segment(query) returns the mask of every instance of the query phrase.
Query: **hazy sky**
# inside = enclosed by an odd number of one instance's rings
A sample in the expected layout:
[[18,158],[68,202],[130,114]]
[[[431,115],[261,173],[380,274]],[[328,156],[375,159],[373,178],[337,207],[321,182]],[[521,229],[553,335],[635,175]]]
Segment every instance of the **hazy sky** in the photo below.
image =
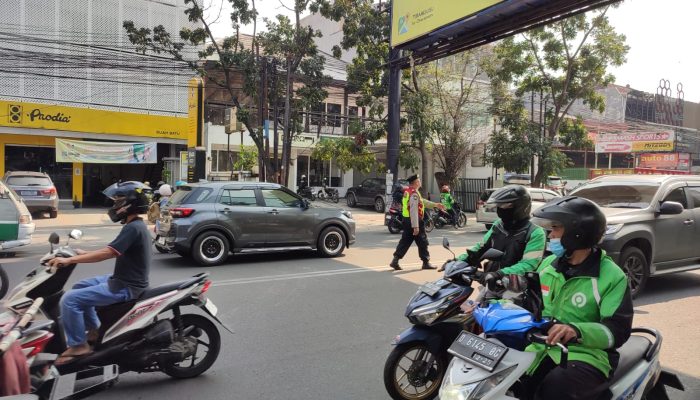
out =
[[[698,15],[700,15],[700,3],[696,0],[666,0],[662,2],[651,0],[626,0],[617,9],[610,11],[610,20],[617,31],[627,36],[627,43],[630,47],[626,64],[612,71],[616,77],[616,83],[623,85],[629,84],[633,88],[655,93],[661,78],[670,80],[674,98],[677,94],[676,89],[678,82],[683,83],[684,99],[700,103],[700,54],[698,42],[700,35]],[[259,11],[258,30],[264,29],[263,17],[273,17],[278,14],[294,15],[280,5],[280,1],[287,5],[293,5],[293,0],[255,0]],[[224,9],[219,21],[214,27],[216,34],[222,36],[231,34],[230,22],[226,21],[230,12]],[[252,34],[252,25],[244,28],[243,32]]]

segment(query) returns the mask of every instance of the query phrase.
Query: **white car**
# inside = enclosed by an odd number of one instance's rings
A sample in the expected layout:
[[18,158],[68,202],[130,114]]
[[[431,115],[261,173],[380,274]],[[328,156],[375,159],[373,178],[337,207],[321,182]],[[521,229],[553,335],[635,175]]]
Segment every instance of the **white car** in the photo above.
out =
[[[487,205],[486,203],[488,199],[497,188],[490,188],[482,192],[477,203],[476,216],[476,222],[485,224],[486,228],[490,229],[492,225],[498,218],[495,205]],[[548,189],[536,188],[528,188],[527,189],[530,194],[532,201],[531,211],[534,211],[553,199],[560,197],[560,194]]]
[[23,201],[13,190],[7,187],[4,183],[0,182],[0,251],[11,249],[22,246],[31,244],[32,235],[36,229],[30,213]]

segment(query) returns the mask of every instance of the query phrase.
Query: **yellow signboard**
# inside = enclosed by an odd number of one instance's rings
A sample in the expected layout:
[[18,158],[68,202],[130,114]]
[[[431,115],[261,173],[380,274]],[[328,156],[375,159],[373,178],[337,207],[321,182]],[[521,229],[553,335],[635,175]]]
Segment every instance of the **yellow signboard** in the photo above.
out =
[[502,2],[504,0],[434,0],[430,1],[422,0],[394,0],[392,7],[391,47],[393,47],[424,35],[434,30]]
[[674,143],[671,141],[642,141],[640,142],[632,142],[632,152],[647,152],[649,151],[653,152],[662,151],[674,151]]
[[188,140],[188,132],[191,128],[187,117],[165,116],[102,110],[56,105],[0,100],[0,126],[19,128],[29,128],[103,134],[108,134]]

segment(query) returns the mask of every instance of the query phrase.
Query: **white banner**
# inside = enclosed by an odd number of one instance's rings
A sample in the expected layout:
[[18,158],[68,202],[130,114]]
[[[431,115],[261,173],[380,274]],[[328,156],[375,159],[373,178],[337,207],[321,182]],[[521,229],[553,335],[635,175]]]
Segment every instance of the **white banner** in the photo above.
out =
[[157,163],[157,146],[155,142],[138,142],[134,143],[124,142],[104,142],[82,141],[63,139],[56,138],[56,162],[63,162],[105,163],[112,164],[128,164]]

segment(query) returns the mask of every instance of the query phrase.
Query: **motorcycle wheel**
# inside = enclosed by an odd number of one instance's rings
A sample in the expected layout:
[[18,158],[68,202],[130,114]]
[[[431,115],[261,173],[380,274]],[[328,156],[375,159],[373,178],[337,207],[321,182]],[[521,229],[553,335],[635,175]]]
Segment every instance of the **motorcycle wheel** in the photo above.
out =
[[425,221],[425,229],[426,233],[429,233],[434,229],[435,225],[435,224],[432,218],[430,218]]
[[467,226],[467,217],[465,213],[461,212],[460,213],[457,220],[457,227],[460,228]]
[[339,201],[339,196],[337,192],[336,192],[332,194],[332,200],[334,203],[338,203]]
[[392,220],[388,225],[388,229],[391,234],[396,234],[400,233],[402,229],[400,225],[395,221],[397,220]]
[[315,201],[317,199],[316,195],[312,193],[310,197],[311,201]]
[[[425,342],[410,342],[396,346],[387,359],[384,369],[384,382],[386,390],[394,400],[428,400],[436,397],[447,367],[447,362],[445,354],[433,354]],[[428,359],[433,358],[432,364],[428,365]]]
[[[217,359],[221,345],[221,340],[219,331],[212,321],[205,317],[200,315],[190,314],[181,315],[182,327],[183,330],[191,329],[187,337],[195,339],[197,343],[195,350],[195,354],[180,362],[170,365],[165,365],[161,366],[164,373],[174,378],[183,379],[195,377],[203,373],[211,367]],[[199,355],[202,347],[206,347],[206,353],[202,356]],[[173,326],[177,328],[177,323],[173,320]],[[176,337],[180,332],[175,332]]]
[[9,279],[7,274],[4,270],[0,264],[0,300],[4,297],[7,292],[9,288]]

